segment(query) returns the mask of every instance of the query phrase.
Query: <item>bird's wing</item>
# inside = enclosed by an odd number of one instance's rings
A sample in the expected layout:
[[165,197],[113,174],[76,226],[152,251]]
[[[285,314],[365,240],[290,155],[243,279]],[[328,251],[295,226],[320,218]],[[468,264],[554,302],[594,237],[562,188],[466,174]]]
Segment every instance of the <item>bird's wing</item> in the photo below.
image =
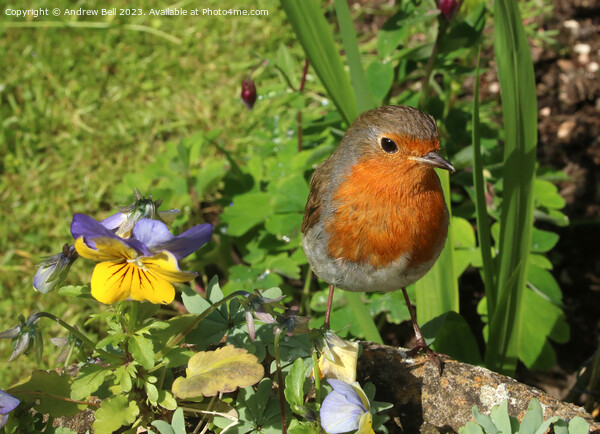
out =
[[330,157],[322,163],[315,171],[312,176],[310,182],[310,190],[301,227],[301,232],[304,233],[315,225],[319,221],[326,196],[326,190],[328,183],[332,181],[333,167],[333,161]]

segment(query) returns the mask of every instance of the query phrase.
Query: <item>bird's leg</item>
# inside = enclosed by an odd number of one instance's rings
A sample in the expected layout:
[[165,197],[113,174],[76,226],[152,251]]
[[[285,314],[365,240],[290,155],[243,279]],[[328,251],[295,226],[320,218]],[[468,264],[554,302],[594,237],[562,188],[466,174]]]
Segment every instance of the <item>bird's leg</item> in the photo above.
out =
[[442,370],[442,364],[441,357],[444,357],[444,355],[436,353],[432,351],[423,338],[422,333],[416,319],[416,316],[405,287],[402,287],[403,295],[408,309],[415,334],[416,342],[415,347],[411,351],[412,354],[416,354],[418,351],[422,350],[426,353],[427,357],[431,360],[436,364],[441,376]]
[[326,308],[324,325],[325,329],[329,329],[330,327],[330,318],[333,300],[333,297],[335,285],[331,284],[330,286],[327,304]]

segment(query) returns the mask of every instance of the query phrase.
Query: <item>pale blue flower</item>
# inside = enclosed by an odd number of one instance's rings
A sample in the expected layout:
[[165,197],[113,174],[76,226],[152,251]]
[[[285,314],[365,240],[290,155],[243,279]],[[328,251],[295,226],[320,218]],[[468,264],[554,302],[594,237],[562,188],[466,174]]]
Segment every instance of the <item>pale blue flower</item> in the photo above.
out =
[[372,428],[372,415],[370,412],[370,404],[363,390],[357,382],[350,384],[344,382],[340,380],[328,379],[328,383],[335,389],[325,397],[321,406],[320,413],[321,425],[324,430],[331,434],[335,434],[344,433],[356,430],[356,434],[370,434],[374,432]]
[[8,418],[8,414],[12,411],[19,405],[20,401],[13,396],[1,390],[0,391],[0,429],[6,425]]

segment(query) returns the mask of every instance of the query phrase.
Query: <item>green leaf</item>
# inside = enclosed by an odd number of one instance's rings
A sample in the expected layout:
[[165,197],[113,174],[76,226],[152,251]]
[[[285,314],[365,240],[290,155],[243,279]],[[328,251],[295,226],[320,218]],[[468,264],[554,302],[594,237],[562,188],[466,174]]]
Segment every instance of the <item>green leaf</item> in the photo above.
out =
[[[436,317],[450,311],[459,312],[458,280],[455,274],[454,253],[454,228],[450,226],[445,246],[437,261],[431,270],[421,279],[415,283],[417,306],[417,316],[419,324],[423,324]],[[445,197],[449,212],[451,215],[450,190],[450,186],[449,175],[447,171],[437,171],[439,177],[443,188]]]
[[409,15],[401,8],[391,17],[386,21],[378,33],[377,38],[377,48],[379,57],[384,58],[388,57],[395,51],[397,46],[401,43],[408,33],[409,26],[403,25],[402,21]]
[[519,357],[527,367],[531,368],[536,367],[539,369],[550,369],[555,361],[553,361],[547,356],[543,356],[545,350],[553,350],[546,342],[549,337],[557,338],[562,341],[568,340],[568,327],[562,310],[552,303],[534,292],[530,290],[526,290],[523,295],[523,315],[524,321],[521,329]]
[[558,234],[548,231],[541,230],[534,227],[532,234],[531,243],[531,251],[536,252],[546,252],[550,250],[555,246],[559,239]]
[[65,375],[60,375],[54,371],[34,371],[30,376],[14,386],[5,391],[14,396],[23,402],[31,405],[37,412],[55,417],[72,416],[86,407],[75,403],[70,400],[70,389],[72,377]]
[[297,173],[278,179],[273,185],[273,211],[276,213],[281,213],[304,212],[305,205],[308,197],[309,189],[307,181],[301,173]]
[[[554,416],[543,422],[539,428],[535,431],[535,434],[545,434],[552,423],[553,424],[561,419],[557,416]],[[556,432],[555,430],[555,434],[559,434]]]
[[501,433],[511,433],[512,431],[510,419],[508,412],[508,400],[504,399],[499,405],[493,407],[490,413],[491,420],[493,421],[495,425]]
[[158,397],[157,401],[158,405],[168,410],[175,410],[177,407],[177,402],[171,393],[165,390],[162,389],[158,391]]
[[78,286],[71,285],[60,287],[57,293],[62,296],[66,296],[82,298],[92,298],[91,293],[90,285],[88,284],[86,285],[76,285]]
[[380,101],[384,99],[390,90],[393,83],[394,75],[394,69],[391,63],[384,63],[378,60],[374,60],[368,67],[366,73],[366,79],[371,92],[376,100]]
[[350,71],[351,82],[353,87],[359,112],[363,112],[376,107],[375,102],[370,91],[366,83],[365,75],[361,60],[355,28],[353,23],[348,4],[346,0],[334,0],[334,5],[347,60]]
[[301,409],[304,407],[304,384],[306,379],[305,372],[306,368],[302,359],[298,358],[294,362],[288,374],[285,379],[285,388],[284,392],[287,401],[290,405],[293,411],[303,416]]
[[553,209],[562,209],[566,205],[564,198],[559,194],[558,189],[554,184],[548,181],[540,179],[536,179],[534,183],[534,197],[537,205]]
[[189,312],[195,314],[200,314],[207,310],[211,306],[215,303],[223,299],[224,297],[219,285],[219,279],[217,275],[214,275],[207,286],[206,297],[204,297],[190,287],[184,287],[182,298],[184,305]]
[[[562,419],[558,419],[553,426],[554,434],[569,434],[568,426],[566,422]],[[587,430],[586,433],[588,432]]]
[[222,221],[228,224],[226,231],[229,236],[239,236],[243,235],[256,225],[263,223],[268,216],[272,214],[271,201],[271,195],[263,192],[249,192],[235,197],[231,206],[225,208],[221,216]]
[[201,396],[214,396],[220,392],[225,393],[231,392],[240,387],[246,387],[256,383],[264,376],[264,369],[255,356],[243,349],[239,349],[232,346],[226,346],[217,350],[197,353],[189,360],[185,378],[181,377],[174,380],[172,388],[174,395],[180,398],[193,398]]
[[[160,434],[175,434],[174,430],[170,424],[164,421],[160,420],[156,420],[151,423],[151,425],[158,429]],[[182,410],[181,408],[178,410]]]
[[470,421],[464,426],[459,428],[459,434],[484,434],[484,432],[481,427],[481,426],[474,422]]
[[473,228],[470,222],[463,218],[453,216],[451,220],[451,225],[453,233],[453,238],[454,244],[456,248],[476,247],[475,234]]
[[568,430],[569,428],[569,434],[585,434],[589,432],[589,425],[587,421],[579,416],[575,416],[569,423]]
[[427,339],[435,339],[432,345],[436,351],[447,355],[462,362],[478,365],[482,364],[482,360],[476,340],[469,326],[463,317],[456,312],[450,311],[435,318],[429,321],[421,327],[422,335]]
[[500,432],[490,417],[479,412],[478,408],[474,405],[472,408],[472,413],[475,420],[478,424],[482,426],[486,434],[500,434]]
[[273,214],[267,218],[265,225],[265,229],[277,237],[277,239],[288,242],[296,237],[300,240],[299,234],[303,216],[301,213],[287,213],[285,214]]
[[281,0],[281,4],[312,66],[340,112],[345,119],[349,123],[357,117],[359,113],[353,90],[348,76],[344,69],[338,50],[336,46],[328,23],[322,13],[321,4],[318,0],[306,0],[302,1],[290,0]]
[[552,302],[557,305],[562,305],[562,293],[560,288],[554,277],[550,272],[539,267],[531,264],[528,270],[528,274],[527,278],[530,287],[541,295],[548,298]]
[[140,335],[136,334],[129,339],[128,344],[128,349],[135,361],[142,365],[146,369],[151,369],[154,365],[154,349],[153,344],[151,340]]
[[497,288],[497,293],[488,295],[489,316],[489,335],[485,360],[490,369],[509,374],[514,372],[520,347],[523,299],[533,223],[533,183],[535,172],[537,137],[537,101],[534,71],[524,26],[516,0],[496,0],[494,4],[494,46],[501,92],[505,141],[504,146],[504,178],[500,224]]
[[110,370],[98,364],[93,364],[91,365],[83,366],[80,370],[77,377],[73,382],[70,395],[73,400],[81,400],[86,399],[94,393],[103,383],[107,375],[111,374]]
[[110,434],[116,431],[121,427],[131,425],[136,419],[139,413],[139,409],[135,401],[129,401],[126,396],[120,395],[105,399],[102,403],[101,406],[94,414],[95,420],[93,424],[94,434]]
[[241,421],[249,422],[253,427],[262,427],[265,432],[281,433],[281,420],[280,403],[278,397],[273,396],[272,381],[265,377],[258,385],[256,389],[249,387],[240,390],[237,401],[239,410],[239,416]]
[[542,424],[544,420],[543,417],[543,411],[541,405],[537,399],[534,398],[530,400],[527,411],[520,425],[519,434],[535,434],[537,430]]

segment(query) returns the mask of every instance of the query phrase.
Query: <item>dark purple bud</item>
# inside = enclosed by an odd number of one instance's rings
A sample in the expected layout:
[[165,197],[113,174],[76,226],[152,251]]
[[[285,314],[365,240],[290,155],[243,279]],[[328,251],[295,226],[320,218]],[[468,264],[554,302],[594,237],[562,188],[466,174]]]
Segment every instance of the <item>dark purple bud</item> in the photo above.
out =
[[251,79],[245,79],[242,83],[241,99],[250,111],[253,107],[257,98],[257,94],[256,87],[254,81],[250,80]]
[[439,10],[440,10],[446,19],[446,20],[450,21],[454,18],[461,6],[463,0],[437,0],[436,2]]

